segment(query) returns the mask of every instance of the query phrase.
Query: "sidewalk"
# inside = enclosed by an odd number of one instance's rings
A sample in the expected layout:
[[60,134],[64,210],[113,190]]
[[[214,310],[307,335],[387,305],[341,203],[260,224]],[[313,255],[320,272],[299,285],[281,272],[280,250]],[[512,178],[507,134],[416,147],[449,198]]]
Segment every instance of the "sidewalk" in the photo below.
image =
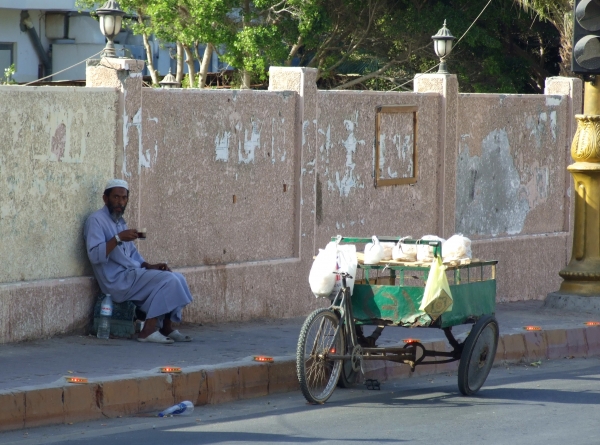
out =
[[[219,403],[244,398],[263,396],[271,393],[296,390],[298,385],[295,373],[295,352],[302,318],[257,321],[214,325],[182,325],[179,330],[195,339],[190,343],[176,343],[172,345],[147,344],[131,340],[99,340],[91,336],[68,336],[24,343],[0,345],[0,431],[42,425],[73,422],[145,412],[157,412],[182,400],[190,400],[196,404]],[[541,301],[498,304],[496,314],[499,324],[501,337],[495,363],[539,360],[600,355],[600,327],[585,327],[585,321],[600,321],[600,315],[576,313],[544,308]],[[387,328],[377,343],[381,345],[395,344],[408,337],[417,338],[435,348],[444,347],[445,337],[440,329]],[[385,362],[367,362],[368,376],[384,381],[391,378],[410,377],[408,366]],[[457,368],[458,362],[448,365],[416,367],[417,374],[453,371]],[[65,383],[65,376],[87,377],[90,383],[82,385]],[[163,374],[157,369],[162,366],[177,366],[182,368],[182,374]],[[272,364],[252,362],[253,355],[267,355],[276,358]],[[470,324],[452,329],[459,339],[466,337]],[[543,331],[527,332],[522,328],[527,325],[541,326]]]

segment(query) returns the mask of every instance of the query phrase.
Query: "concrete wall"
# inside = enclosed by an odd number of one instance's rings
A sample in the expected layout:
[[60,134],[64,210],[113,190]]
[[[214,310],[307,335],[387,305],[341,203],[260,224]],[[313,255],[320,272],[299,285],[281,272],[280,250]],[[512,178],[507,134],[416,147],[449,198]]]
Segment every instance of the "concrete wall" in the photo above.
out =
[[[166,261],[185,275],[196,300],[184,312],[185,320],[201,322],[299,316],[324,303],[313,298],[306,282],[314,254],[335,234],[350,236],[437,234],[446,237],[460,231],[474,239],[474,256],[498,260],[498,301],[541,298],[558,286],[558,270],[566,264],[569,245],[568,146],[573,134],[572,112],[581,108],[581,84],[578,80],[556,78],[548,82],[548,96],[460,95],[455,76],[425,75],[416,78],[414,93],[316,91],[314,70],[299,68],[271,68],[270,91],[201,91],[141,89],[140,62],[107,60],[88,65],[88,86],[85,90],[0,88],[0,104],[11,103],[2,113],[13,116],[0,122],[3,147],[0,179],[11,190],[0,206],[12,211],[12,232],[2,226],[2,254],[15,256],[15,264],[0,279],[0,321],[0,342],[23,340],[81,328],[86,322],[96,288],[85,261],[80,229],[84,217],[100,205],[103,183],[112,175],[129,180],[132,194],[126,215],[129,225],[148,228],[148,239],[137,244],[148,262]],[[416,184],[374,187],[375,108],[384,105],[417,105],[418,128],[414,133],[411,114],[386,115],[382,121],[380,174],[389,180],[416,170]],[[416,167],[406,156],[414,140],[417,152]],[[67,323],[53,323],[55,313],[66,313]],[[42,105],[33,111],[23,105],[28,99]],[[41,234],[39,239],[29,239],[31,226]]]
[[81,233],[85,219],[101,202],[98,195],[103,189],[106,179],[112,175],[115,155],[115,134],[117,93],[110,89],[79,89],[64,87],[0,87],[0,102],[2,109],[0,124],[0,179],[2,191],[0,195],[0,257],[10,259],[0,270],[0,283],[89,275],[91,270],[88,264]]
[[85,327],[95,292],[95,283],[89,276],[91,272],[84,248],[82,233],[83,224],[88,215],[102,203],[100,196],[106,180],[114,175],[116,112],[119,96],[114,89],[102,88],[79,89],[62,87],[6,87],[0,87],[0,251],[4,263],[0,271],[0,319],[0,342],[13,341],[52,335]]
[[[460,95],[458,118],[458,154],[456,166],[456,230],[475,240],[479,255],[500,260],[498,286],[498,292],[501,300],[516,300],[528,298],[543,298],[558,287],[561,281],[556,272],[566,265],[569,224],[569,201],[565,196],[565,183],[568,176],[565,148],[572,139],[569,124],[571,118],[569,98],[564,96],[476,95]],[[517,279],[523,277],[530,276],[529,280]],[[474,114],[478,116],[476,120],[471,118]]]

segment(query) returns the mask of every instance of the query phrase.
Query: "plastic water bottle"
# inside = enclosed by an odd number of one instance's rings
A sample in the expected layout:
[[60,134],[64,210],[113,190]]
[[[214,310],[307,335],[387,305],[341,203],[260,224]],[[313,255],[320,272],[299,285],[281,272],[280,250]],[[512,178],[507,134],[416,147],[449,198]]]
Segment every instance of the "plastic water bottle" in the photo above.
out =
[[113,309],[113,305],[112,300],[110,294],[106,294],[105,298],[103,299],[101,304],[100,319],[97,331],[97,338],[102,339],[108,339],[110,334],[110,325]]
[[183,415],[181,416],[191,415],[194,409],[194,405],[189,401],[184,401],[171,407],[163,411],[158,414],[159,417],[163,417],[169,415]]

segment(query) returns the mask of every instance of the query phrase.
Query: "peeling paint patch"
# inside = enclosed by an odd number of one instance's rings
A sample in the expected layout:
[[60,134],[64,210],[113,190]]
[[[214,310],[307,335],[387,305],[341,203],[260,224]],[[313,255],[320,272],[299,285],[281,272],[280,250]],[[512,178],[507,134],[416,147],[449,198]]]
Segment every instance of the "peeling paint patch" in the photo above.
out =
[[252,119],[252,127],[251,132],[248,138],[248,132],[247,128],[244,132],[243,150],[242,147],[242,141],[239,141],[238,153],[239,159],[239,163],[246,163],[244,164],[254,163],[256,149],[260,148],[260,140],[261,132],[257,121]]
[[551,106],[559,106],[562,102],[563,98],[560,96],[546,96],[545,101],[546,106],[550,107]]
[[329,154],[332,147],[331,138],[331,125],[328,125],[326,132],[320,129],[317,132],[325,136],[325,144],[319,147],[319,151],[324,154],[326,164],[327,163],[329,163]]
[[547,201],[549,193],[549,168],[546,166],[540,166],[536,160],[532,168],[533,176],[525,187],[527,200],[528,200],[529,208],[532,209]]
[[470,156],[468,145],[461,143],[460,151],[457,164],[456,213],[456,231],[468,235],[476,234],[496,236],[500,234],[508,234],[512,235],[521,233],[530,208],[527,189],[521,186],[521,181],[513,159],[511,155],[507,132],[503,129],[493,131],[485,137],[482,143],[482,156]]
[[226,131],[222,131],[224,132],[218,134],[215,138],[215,152],[216,154],[215,161],[220,161],[227,162],[229,157],[229,150],[231,133]]
[[67,133],[65,124],[61,123],[56,130],[52,138],[51,145],[51,153],[53,153],[58,161],[62,159],[64,155],[66,144],[66,139]]
[[556,111],[552,111],[550,114],[550,123],[552,135],[554,140],[556,140],[557,117]]

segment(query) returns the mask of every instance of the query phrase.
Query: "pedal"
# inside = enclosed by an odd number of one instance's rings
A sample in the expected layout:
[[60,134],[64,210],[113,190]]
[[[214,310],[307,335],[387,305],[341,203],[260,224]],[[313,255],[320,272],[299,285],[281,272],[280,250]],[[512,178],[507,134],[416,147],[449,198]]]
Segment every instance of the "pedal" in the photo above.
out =
[[365,384],[367,388],[367,390],[380,390],[380,382],[376,379],[366,379],[365,382]]

